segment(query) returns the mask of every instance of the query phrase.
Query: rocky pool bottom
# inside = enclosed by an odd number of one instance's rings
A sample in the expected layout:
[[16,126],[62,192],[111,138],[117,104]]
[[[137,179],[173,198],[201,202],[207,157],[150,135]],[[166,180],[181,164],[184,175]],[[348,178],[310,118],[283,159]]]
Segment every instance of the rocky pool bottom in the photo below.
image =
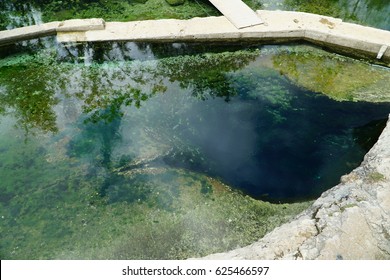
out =
[[[203,47],[180,44],[152,46],[148,44],[115,43],[103,46],[81,45],[20,52],[0,59],[0,224],[0,258],[5,259],[176,259],[201,256],[248,245],[308,207],[311,199],[338,182],[340,177],[359,165],[364,155],[375,142],[385,124],[390,107],[388,103],[355,102],[383,88],[389,88],[388,70],[305,46],[243,48],[239,46],[207,49]],[[379,101],[389,101],[386,90],[382,90]],[[263,202],[252,197],[260,197],[276,203]],[[297,202],[289,204],[277,203],[289,200]],[[326,92],[332,99],[316,92]]]

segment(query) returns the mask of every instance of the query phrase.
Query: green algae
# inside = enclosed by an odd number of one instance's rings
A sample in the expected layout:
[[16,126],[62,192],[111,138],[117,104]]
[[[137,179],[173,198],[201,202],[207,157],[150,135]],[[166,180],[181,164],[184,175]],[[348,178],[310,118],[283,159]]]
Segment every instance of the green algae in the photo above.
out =
[[331,54],[312,47],[298,47],[298,48],[287,50],[278,54],[273,57],[273,67],[298,85],[315,92],[319,92],[339,101],[358,101],[381,102],[390,102],[390,93],[388,89],[390,86],[390,69],[383,67],[375,67],[366,62],[356,60],[342,56]]
[[[217,179],[178,168],[168,168],[155,164],[156,155],[161,157],[173,150],[188,154],[194,160],[203,156],[182,140],[181,128],[188,126],[189,120],[180,118],[180,112],[197,100],[217,97],[228,98],[243,94],[249,100],[267,100],[267,109],[275,113],[275,122],[283,121],[281,112],[291,106],[292,98],[286,89],[287,78],[278,80],[280,68],[273,65],[272,57],[283,57],[284,51],[266,52],[256,48],[236,52],[207,53],[145,61],[126,61],[88,64],[57,62],[53,53],[14,56],[0,61],[0,112],[3,116],[0,128],[4,134],[1,138],[0,195],[1,227],[0,256],[4,259],[184,259],[229,250],[252,243],[277,226],[287,221],[310,205],[310,202],[291,204],[273,204],[256,200],[231,189]],[[178,95],[177,99],[161,98],[156,102],[170,104],[165,111],[143,105],[147,101],[165,94],[167,81],[189,92],[188,103],[179,101],[185,97]],[[66,111],[75,125],[70,129],[57,112],[61,94],[76,102],[77,106],[70,106]],[[126,149],[115,150],[115,144],[121,137],[118,121],[127,123],[132,129]],[[124,107],[131,104],[139,108],[130,121],[122,118],[128,112]],[[97,117],[91,122],[83,114],[92,115]],[[26,127],[30,132],[41,131],[47,134],[33,133],[25,134]],[[66,91],[68,84],[72,84],[72,92]],[[143,144],[136,148],[131,141]],[[195,115],[197,119],[201,122],[202,115]],[[304,66],[311,63],[303,59]]]
[[[25,157],[27,153],[36,159],[36,166],[43,169],[41,173],[31,170],[36,178],[43,180],[31,186],[28,191],[21,181],[18,194],[13,187],[7,202],[1,201],[1,258],[7,259],[179,259],[209,254],[250,244],[278,225],[288,220],[307,207],[309,203],[275,205],[255,200],[232,190],[215,179],[183,170],[171,169],[158,174],[127,176],[116,175],[119,179],[112,181],[105,197],[99,196],[96,187],[103,178],[88,182],[80,178],[84,176],[71,165],[64,169],[60,167],[67,161],[75,161],[70,158],[59,161],[48,161],[30,150],[26,151],[22,143],[15,141],[15,145],[20,145],[20,156],[14,157],[12,162],[5,162],[6,166],[30,160]],[[9,168],[2,168],[2,178],[10,178]],[[63,179],[54,179],[57,173],[63,173]],[[135,189],[139,192],[140,196],[134,196]]]
[[386,178],[382,173],[375,171],[368,173],[367,180],[372,184],[374,184],[385,180]]
[[[66,63],[53,63],[54,57],[46,53],[16,55],[2,60],[0,70],[2,119],[0,126],[3,135],[0,142],[1,168],[0,233],[2,237],[0,244],[0,254],[2,259],[181,259],[223,251],[250,244],[277,226],[287,221],[308,206],[310,202],[293,204],[273,204],[255,200],[232,189],[214,178],[180,169],[148,166],[146,159],[155,156],[151,153],[157,146],[160,154],[162,149],[160,142],[180,138],[180,132],[173,124],[177,124],[176,113],[166,120],[156,121],[154,117],[146,120],[143,127],[149,127],[149,135],[134,127],[133,135],[139,137],[143,146],[138,148],[128,148],[125,153],[113,149],[118,138],[118,115],[114,114],[111,120],[100,118],[93,124],[77,117],[81,113],[74,107],[65,108],[76,123],[74,128],[67,127],[55,108],[62,99],[60,92],[72,100],[82,100],[84,113],[103,112],[118,101],[118,110],[125,104],[124,99],[119,98],[117,89],[112,89],[112,83],[104,84],[103,80],[112,81],[134,80],[145,87],[145,81],[136,78],[151,70],[150,82],[156,81],[159,86],[162,73],[167,73],[172,82],[179,82],[183,88],[207,90],[215,81],[224,77],[221,82],[230,81],[225,73],[234,72],[254,59],[258,55],[257,51],[242,51],[235,53],[227,52],[190,57],[162,59],[159,63],[152,61],[144,63],[144,69],[137,67],[133,74],[130,69],[137,63],[131,62],[127,65],[100,64],[90,66]],[[142,93],[133,91],[131,98],[145,102]],[[134,115],[132,122],[136,123],[143,119],[143,112]],[[72,95],[64,91],[68,83],[74,84]],[[183,65],[192,70],[193,76],[181,70]],[[187,144],[176,141],[171,144],[181,147]],[[105,92],[106,96],[100,101],[99,92]],[[216,91],[213,95],[220,96],[223,91]],[[197,156],[195,150],[188,150]],[[155,96],[158,91],[151,91]],[[210,75],[205,74],[213,69]]]

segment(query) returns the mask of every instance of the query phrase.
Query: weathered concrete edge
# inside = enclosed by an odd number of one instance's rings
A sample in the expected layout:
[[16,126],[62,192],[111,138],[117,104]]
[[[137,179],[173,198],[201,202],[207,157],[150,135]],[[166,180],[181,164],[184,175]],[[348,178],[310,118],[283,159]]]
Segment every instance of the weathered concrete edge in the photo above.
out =
[[210,42],[233,41],[237,42],[248,41],[272,43],[303,41],[326,47],[334,51],[350,56],[368,58],[377,63],[390,65],[390,43],[390,31],[383,30],[344,22],[340,19],[319,15],[299,12],[281,11],[269,11],[261,10],[256,12],[264,18],[265,24],[261,26],[255,26],[242,29],[237,29],[224,17],[195,18],[187,20],[176,20],[170,19],[128,22],[126,23],[108,22],[106,30],[79,32],[60,32],[57,37],[60,42],[83,42],[124,41],[169,42]]
[[218,17],[195,18],[187,20],[166,19],[128,22],[124,23],[112,22],[105,23],[103,19],[80,19],[49,23],[10,30],[0,31],[0,46],[11,44],[24,40],[57,34],[57,40],[62,43],[69,42],[133,41],[162,42],[213,42],[234,41],[238,42],[249,41],[264,43],[273,43],[303,41],[326,47],[334,51],[352,56],[368,58],[377,63],[390,65],[390,31],[382,30],[344,22],[340,19],[320,15],[298,12],[260,10],[256,12],[263,17],[265,23],[260,26],[256,26],[240,29],[235,28],[224,16]]
[[57,34],[57,29],[60,22],[51,22],[44,24],[24,27],[8,30],[0,31],[0,46],[7,45],[26,40],[55,35]]
[[62,21],[58,21],[36,25],[0,31],[0,46],[10,45],[21,41],[56,35],[59,32],[83,32],[93,30],[103,30],[105,27],[105,23],[103,19],[92,18],[83,20],[79,19],[70,20]]

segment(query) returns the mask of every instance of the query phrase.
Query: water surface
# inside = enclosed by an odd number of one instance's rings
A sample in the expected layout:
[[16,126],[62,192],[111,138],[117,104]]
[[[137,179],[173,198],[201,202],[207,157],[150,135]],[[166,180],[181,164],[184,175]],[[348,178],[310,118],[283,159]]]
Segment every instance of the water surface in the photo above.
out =
[[[114,43],[99,45],[83,45],[28,51],[6,56],[0,62],[0,182],[2,223],[1,255],[5,258],[181,258],[208,253],[250,243],[270,229],[267,225],[276,217],[279,225],[289,217],[286,213],[303,209],[296,206],[266,204],[245,196],[277,202],[306,200],[316,198],[325,190],[338,183],[340,177],[359,165],[364,155],[375,142],[384,126],[390,107],[389,103],[339,102],[319,93],[307,90],[293,82],[278,69],[277,62],[290,49],[285,47],[261,47],[223,46],[207,47],[181,44],[157,45],[126,43]],[[360,63],[343,57],[343,63]],[[162,242],[152,243],[156,238]]]

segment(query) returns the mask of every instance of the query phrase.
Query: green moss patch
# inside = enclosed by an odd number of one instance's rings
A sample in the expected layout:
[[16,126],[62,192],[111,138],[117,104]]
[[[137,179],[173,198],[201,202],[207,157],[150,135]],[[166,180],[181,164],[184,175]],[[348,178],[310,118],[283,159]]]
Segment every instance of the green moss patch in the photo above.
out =
[[[96,178],[95,182],[83,181],[80,173],[74,173],[57,165],[59,162],[51,163],[40,157],[36,157],[36,161],[40,161],[46,175],[39,176],[48,179],[61,171],[66,178],[49,183],[42,181],[40,185],[33,186],[30,191],[15,193],[10,190],[8,202],[1,202],[1,211],[2,215],[0,231],[2,236],[1,245],[1,258],[6,259],[182,259],[224,251],[252,243],[277,226],[287,221],[307,207],[309,203],[285,204],[272,204],[255,200],[232,190],[217,180],[183,170],[172,169],[153,175],[140,174],[128,177],[123,176],[109,187],[105,197],[99,196],[93,184],[100,185],[102,178]],[[13,164],[10,159],[2,170],[2,176],[9,177],[10,168]],[[134,200],[134,189],[138,190],[139,199]],[[21,155],[14,162],[19,162],[24,153],[21,148]],[[40,151],[33,150],[29,153],[33,156]]]
[[312,47],[301,47],[279,53],[273,57],[273,67],[277,69],[296,84],[312,91],[323,93],[336,100],[343,101],[357,101],[386,102],[390,102],[390,69],[382,67],[374,67],[367,63],[342,56],[334,55],[317,49]]

